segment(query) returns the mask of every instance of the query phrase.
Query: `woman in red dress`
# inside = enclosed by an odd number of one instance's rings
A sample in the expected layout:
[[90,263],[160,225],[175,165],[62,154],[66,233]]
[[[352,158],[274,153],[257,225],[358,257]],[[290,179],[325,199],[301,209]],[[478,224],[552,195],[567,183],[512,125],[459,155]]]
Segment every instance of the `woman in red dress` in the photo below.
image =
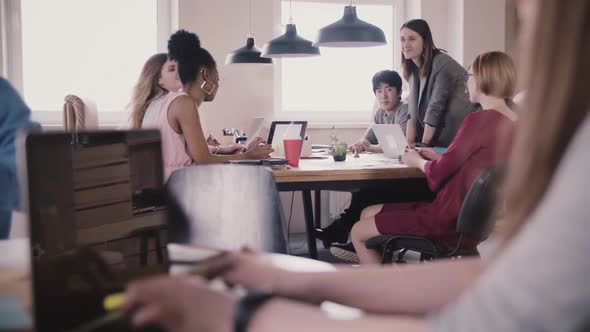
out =
[[[351,236],[354,247],[362,264],[380,263],[380,258],[378,253],[365,247],[365,243],[369,238],[382,234],[411,235],[428,237],[438,242],[451,246],[457,243],[459,235],[456,231],[456,223],[462,203],[472,183],[482,170],[507,160],[512,136],[514,131],[516,115],[507,105],[505,99],[512,97],[516,83],[516,72],[514,63],[509,56],[501,52],[490,52],[479,55],[473,62],[466,77],[471,102],[482,105],[482,110],[469,114],[463,122],[457,134],[446,152],[441,155],[430,149],[415,150],[407,148],[403,156],[404,161],[408,166],[419,168],[425,173],[429,187],[437,195],[433,202],[392,203],[370,206],[363,210],[360,221],[354,225]],[[462,248],[472,248],[478,244],[481,239],[475,238],[465,238]]]

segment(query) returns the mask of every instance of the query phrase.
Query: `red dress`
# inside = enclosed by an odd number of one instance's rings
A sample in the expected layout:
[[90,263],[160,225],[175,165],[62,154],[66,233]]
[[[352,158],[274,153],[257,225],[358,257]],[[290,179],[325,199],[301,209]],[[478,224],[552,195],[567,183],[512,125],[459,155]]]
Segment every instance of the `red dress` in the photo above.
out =
[[[377,229],[382,234],[407,235],[425,236],[452,248],[457,243],[459,235],[456,231],[456,223],[462,203],[471,185],[482,170],[507,160],[515,127],[514,122],[495,110],[483,110],[467,115],[447,151],[437,160],[428,162],[425,167],[425,172],[429,188],[437,195],[433,202],[387,203],[375,217]],[[465,238],[462,248],[472,248],[481,240],[474,238]]]

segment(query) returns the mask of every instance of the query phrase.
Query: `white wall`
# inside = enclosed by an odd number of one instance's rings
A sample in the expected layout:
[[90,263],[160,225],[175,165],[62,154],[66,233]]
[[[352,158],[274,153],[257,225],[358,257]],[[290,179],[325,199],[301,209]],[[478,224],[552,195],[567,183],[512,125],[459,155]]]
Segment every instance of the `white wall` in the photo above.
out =
[[[257,116],[268,117],[273,115],[273,109],[274,67],[261,65],[225,65],[225,58],[228,53],[245,45],[246,37],[248,30],[248,1],[224,0],[208,1],[180,0],[179,5],[179,26],[190,31],[196,32],[201,39],[202,44],[213,56],[217,60],[221,75],[221,84],[218,94],[214,103],[204,104],[202,108],[202,121],[208,130],[218,133],[222,127],[245,128],[250,119]],[[274,6],[279,1],[265,0],[255,0],[253,4],[253,33],[258,46],[273,38],[273,26],[275,21],[273,17]]]
[[[0,1],[0,42],[2,45],[0,48],[0,61],[2,62],[0,74],[8,78],[17,91],[22,94],[23,85],[22,74],[22,59],[20,50],[22,47],[21,42],[21,38],[14,38],[22,34],[21,30],[20,17],[8,16],[15,12],[20,13],[20,1]],[[7,48],[9,44],[13,48]]]
[[[251,118],[261,116],[271,119],[274,115],[275,71],[278,63],[269,66],[251,65],[224,65],[226,54],[244,45],[248,26],[248,1],[242,0],[178,0],[178,27],[195,32],[200,36],[203,46],[209,50],[218,62],[221,73],[221,88],[215,101],[202,107],[202,117],[204,126],[210,131],[218,134],[222,127],[246,128]],[[505,0],[391,0],[397,2],[399,11],[396,16],[399,24],[411,18],[424,18],[430,23],[437,46],[447,49],[452,56],[465,65],[473,59],[476,54],[486,50],[504,50],[505,26]],[[253,31],[258,47],[281,33],[278,15],[280,0],[253,0]],[[292,228],[296,231],[304,231],[301,195],[296,192],[293,211]],[[348,142],[352,142],[362,135],[364,128],[337,128],[338,135]],[[312,128],[308,132],[313,142],[323,143],[328,142],[329,128]],[[282,193],[283,205],[288,216],[291,199],[291,193]],[[326,224],[327,211],[323,211],[323,219]],[[301,23],[305,18],[297,18],[297,22]]]
[[433,37],[436,46],[449,51],[450,55],[454,57],[455,55],[450,46],[452,44],[451,40],[454,39],[449,35],[448,26],[450,26],[451,21],[448,15],[450,8],[453,8],[453,1],[429,0],[422,0],[421,18],[427,21],[430,27]]
[[463,52],[464,46],[464,31],[463,27],[464,7],[464,0],[450,0],[447,15],[448,15],[447,36],[449,37],[447,49],[459,63],[464,64]]
[[504,51],[506,47],[506,0],[405,0],[407,18],[422,18],[429,22],[436,46],[446,50],[460,63],[467,67],[480,52],[496,50]]
[[464,47],[463,54],[464,64],[469,64],[477,55],[483,51],[505,51],[506,44],[505,40],[506,20],[506,0],[496,0],[492,1],[486,0],[464,0],[464,15],[463,19],[464,31]]

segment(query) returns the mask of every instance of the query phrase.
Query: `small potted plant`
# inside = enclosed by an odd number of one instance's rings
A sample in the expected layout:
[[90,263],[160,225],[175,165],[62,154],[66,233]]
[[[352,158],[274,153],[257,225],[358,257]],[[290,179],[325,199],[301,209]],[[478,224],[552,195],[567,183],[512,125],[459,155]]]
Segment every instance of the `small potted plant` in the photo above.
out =
[[345,161],[348,147],[346,142],[339,140],[339,139],[333,132],[330,136],[332,142],[330,150],[330,152],[334,159],[334,161]]

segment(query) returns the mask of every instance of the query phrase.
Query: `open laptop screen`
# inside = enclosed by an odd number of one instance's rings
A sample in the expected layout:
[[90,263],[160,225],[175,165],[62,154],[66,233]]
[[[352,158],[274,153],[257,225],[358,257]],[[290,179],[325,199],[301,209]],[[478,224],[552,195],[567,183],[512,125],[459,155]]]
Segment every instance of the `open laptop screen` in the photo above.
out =
[[377,138],[379,144],[385,155],[390,158],[401,158],[402,155],[407,144],[407,141],[403,132],[399,124],[375,124],[371,126]]
[[284,158],[284,151],[283,140],[288,139],[301,138],[301,140],[304,140],[307,126],[307,121],[273,121],[270,129],[269,136],[267,141],[272,147],[275,151],[271,156],[275,158]]
[[102,131],[96,132],[65,133],[61,132],[32,134],[21,137],[18,145],[22,171],[20,178],[23,200],[29,219],[32,261],[34,319],[35,328],[37,332],[67,331],[103,314],[100,301],[104,295],[123,289],[125,284],[131,279],[164,270],[164,266],[149,257],[160,248],[143,246],[141,238],[151,234],[150,241],[158,237],[165,220],[160,136],[158,131]]

